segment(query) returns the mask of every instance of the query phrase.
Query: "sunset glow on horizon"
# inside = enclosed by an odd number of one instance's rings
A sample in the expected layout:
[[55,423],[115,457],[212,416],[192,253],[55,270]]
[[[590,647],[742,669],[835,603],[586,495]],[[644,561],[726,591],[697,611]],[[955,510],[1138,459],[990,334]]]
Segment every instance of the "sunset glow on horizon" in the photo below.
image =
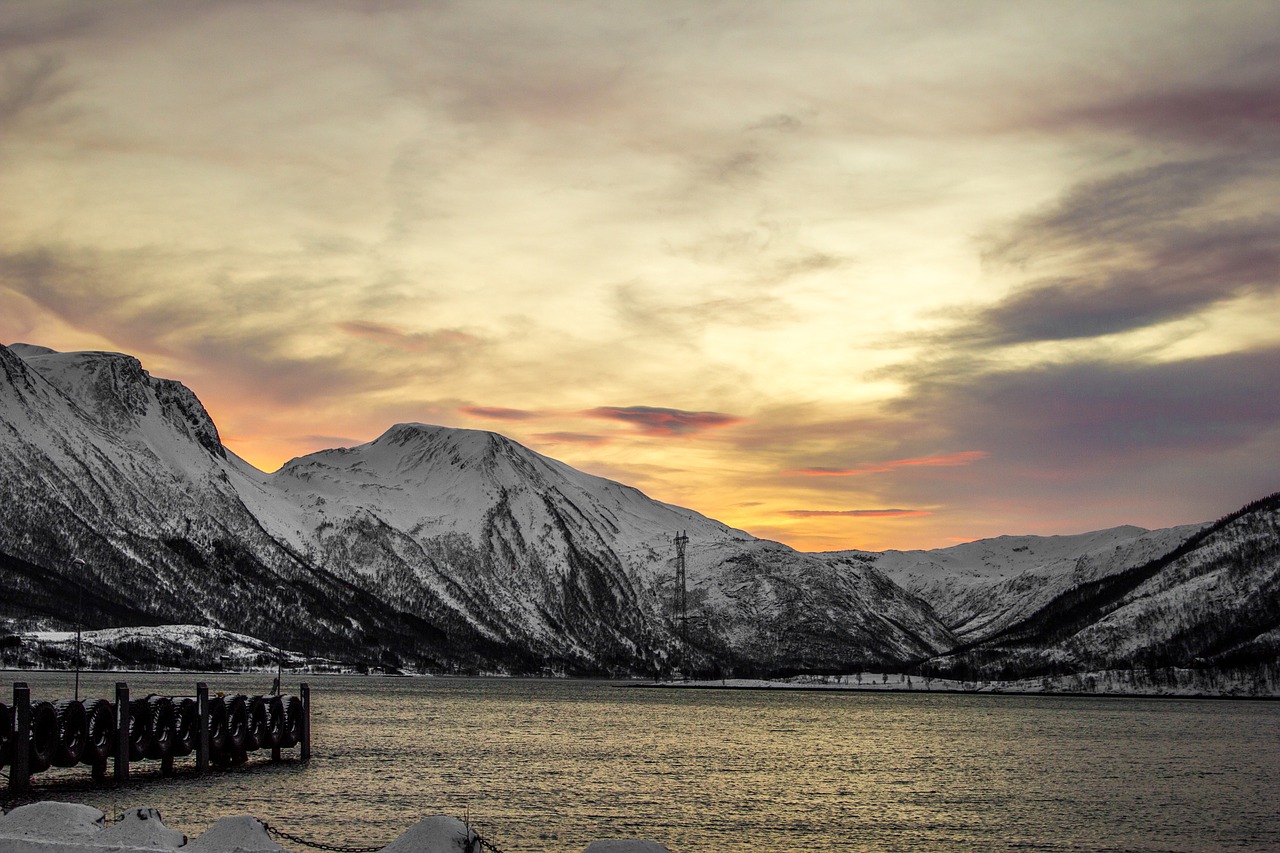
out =
[[558,2],[49,2],[0,3],[0,342],[127,352],[197,392],[232,451],[268,472],[296,455],[372,440],[398,421],[492,430],[578,468],[803,550],[930,548],[993,535],[1072,533],[1124,524],[1154,527],[1213,519],[1280,486],[1280,6],[1273,3],[1027,2],[562,3]]

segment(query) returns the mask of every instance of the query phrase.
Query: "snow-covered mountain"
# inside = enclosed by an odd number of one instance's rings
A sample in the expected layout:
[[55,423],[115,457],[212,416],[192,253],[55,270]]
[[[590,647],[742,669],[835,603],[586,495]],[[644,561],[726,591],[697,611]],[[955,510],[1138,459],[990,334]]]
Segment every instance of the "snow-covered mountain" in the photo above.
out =
[[1172,550],[1153,559],[1076,586],[1051,600],[1035,612],[963,652],[971,656],[1006,661],[1021,659],[1044,668],[1057,669],[1194,666],[1224,668],[1261,667],[1280,674],[1280,493],[1254,502],[1212,524],[1201,527]]
[[[946,650],[955,640],[925,605],[864,563],[820,558],[750,536],[689,510],[653,501],[633,488],[586,474],[492,433],[399,424],[371,443],[297,458],[272,475],[258,471],[221,446],[216,428],[194,395],[178,383],[149,376],[134,357],[111,353],[62,353],[18,344],[0,352],[0,574],[26,597],[11,604],[26,614],[73,618],[70,596],[84,583],[89,622],[186,622],[235,629],[296,648],[418,664],[639,671],[666,668],[684,654],[692,665],[740,669],[836,668],[856,663],[910,661]],[[681,652],[672,613],[675,533],[688,533],[689,651]]]
[[[197,625],[243,633],[301,653],[380,665],[475,670],[655,673],[677,667],[744,674],[855,669],[923,662],[969,670],[1032,670],[1152,662],[1268,660],[1280,658],[1280,498],[1265,499],[1216,523],[1150,531],[1128,526],[1073,536],[1001,537],[933,551],[801,553],[544,457],[498,434],[409,423],[395,425],[370,443],[295,458],[273,474],[262,473],[227,450],[198,398],[179,383],[150,376],[132,356],[102,352],[66,353],[19,344],[0,348],[0,628],[70,628],[81,606],[87,626]],[[687,533],[688,641],[673,613],[676,533]]]
[[1146,563],[1171,551],[1205,525],[1188,525],[1152,531],[1130,525],[1075,535],[1051,536],[1003,536],[930,551],[834,552],[845,559],[862,561],[885,573],[899,585],[928,602],[946,625],[963,641],[972,642],[984,639],[1028,617],[1057,596],[1080,585]]
[[0,347],[0,577],[5,589],[3,607],[14,615],[69,622],[81,607],[90,626],[189,623],[231,628],[278,643],[348,655],[365,652],[372,638],[392,638],[418,655],[453,654],[453,646],[435,637],[399,641],[404,616],[367,591],[307,562],[288,545],[270,536],[241,499],[237,483],[249,467],[220,445],[216,428],[194,395],[178,383],[150,377],[135,358],[113,353],[55,353],[42,347]]

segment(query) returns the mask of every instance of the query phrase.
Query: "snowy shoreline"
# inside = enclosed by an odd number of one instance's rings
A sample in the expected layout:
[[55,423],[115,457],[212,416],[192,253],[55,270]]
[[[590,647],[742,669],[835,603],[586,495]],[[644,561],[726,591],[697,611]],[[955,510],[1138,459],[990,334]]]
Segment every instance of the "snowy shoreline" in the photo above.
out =
[[[256,818],[242,815],[222,817],[194,839],[164,826],[159,811],[149,807],[129,808],[116,820],[109,823],[103,812],[90,806],[48,801],[42,801],[18,807],[0,817],[0,848],[5,853],[153,853],[176,850],[194,853],[272,853],[316,847],[299,836],[284,838],[292,846],[284,847],[272,837],[283,835]],[[448,815],[429,815],[410,827],[399,836],[378,850],[382,853],[479,853],[499,850],[464,822]],[[582,853],[672,853],[657,842],[633,839],[592,841]]]
[[[883,673],[865,673],[872,677],[862,682],[842,680],[852,677],[802,677],[780,680],[752,679],[733,679],[633,682],[622,686],[649,689],[678,689],[762,691],[941,694],[1015,696],[1041,696],[1107,698],[1249,700],[1280,701],[1280,691],[1276,685],[1266,684],[1257,693],[1238,683],[1229,684],[1217,692],[1200,691],[1188,686],[1145,686],[1126,683],[1113,678],[1109,684],[1104,679],[1105,673],[1089,673],[1052,679],[1026,679],[1015,681],[965,682],[946,679],[882,681]],[[1082,688],[1086,678],[1094,678],[1095,690]],[[1103,689],[1096,689],[1097,684],[1106,685]],[[887,674],[897,680],[899,674]]]

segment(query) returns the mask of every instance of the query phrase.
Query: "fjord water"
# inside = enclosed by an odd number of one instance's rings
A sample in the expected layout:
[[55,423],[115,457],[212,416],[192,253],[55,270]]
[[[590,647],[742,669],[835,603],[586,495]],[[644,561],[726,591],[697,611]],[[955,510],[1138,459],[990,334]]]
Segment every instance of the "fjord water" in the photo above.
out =
[[[1280,702],[797,692],[646,690],[600,682],[312,676],[314,755],[311,764],[261,764],[205,777],[162,780],[150,762],[137,765],[139,779],[125,788],[93,789],[84,768],[36,778],[39,797],[91,804],[113,815],[127,806],[155,805],[170,826],[195,836],[222,815],[247,813],[316,841],[363,846],[387,843],[424,815],[442,812],[464,817],[508,851],[580,851],[594,838],[640,837],[658,840],[677,853],[791,851],[1264,851],[1280,845]],[[135,696],[147,692],[189,694],[197,675],[93,675],[82,677],[82,695],[110,695],[114,680],[127,680]],[[70,696],[70,675],[9,672],[8,680],[27,679],[36,699]],[[271,676],[206,676],[211,691],[266,692]]]

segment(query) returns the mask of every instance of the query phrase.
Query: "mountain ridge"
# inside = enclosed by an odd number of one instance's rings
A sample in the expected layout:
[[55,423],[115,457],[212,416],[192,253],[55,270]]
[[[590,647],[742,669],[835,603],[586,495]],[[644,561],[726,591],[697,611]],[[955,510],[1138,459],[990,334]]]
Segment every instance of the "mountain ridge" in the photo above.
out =
[[[1190,554],[1213,566],[1211,524],[1151,530],[1126,525],[1064,537],[1005,536],[929,551],[805,553],[740,531],[692,510],[653,500],[631,486],[590,475],[492,432],[406,422],[392,425],[370,442],[297,456],[272,473],[260,471],[223,446],[216,425],[196,396],[179,382],[152,377],[133,356],[114,353],[63,353],[27,344],[0,347],[0,582],[25,594],[0,608],[10,625],[33,620],[72,622],[65,602],[71,589],[85,592],[87,625],[177,622],[243,631],[304,653],[435,671],[545,671],[600,674],[846,672],[870,665],[992,667],[1002,658],[1041,668],[1047,660],[1084,662],[1102,655],[1089,629],[1137,612],[1133,601],[1105,610],[1102,592],[1167,558],[1143,583]],[[1216,615],[1233,614],[1259,630],[1238,648],[1275,655],[1267,632],[1280,632],[1274,519],[1242,533],[1258,558],[1234,587],[1247,599],[1248,615],[1221,597],[1196,597],[1196,615],[1177,614],[1185,636],[1205,634]],[[1175,659],[1171,639],[1136,617],[1107,635],[1132,658]],[[1017,645],[1009,631],[1049,622],[1075,596],[1089,615],[1073,642],[1032,631]],[[687,530],[688,622],[675,613],[673,534]]]
[[[293,646],[300,633],[299,615],[281,623],[289,597],[326,613],[323,649],[330,653],[364,646],[377,659],[431,666],[535,667],[541,665],[572,671],[653,671],[681,667],[837,666],[852,660],[907,660],[944,650],[953,640],[923,604],[864,567],[840,567],[739,531],[691,510],[651,500],[637,489],[573,469],[497,434],[408,423],[393,426],[369,443],[300,456],[267,475],[212,442],[217,427],[182,385],[152,378],[132,356],[18,347],[2,354],[13,393],[5,402],[4,462],[9,501],[4,520],[6,554],[60,575],[89,538],[97,540],[112,573],[127,579],[135,605],[159,620],[208,621],[227,628],[232,613]],[[672,533],[686,529],[695,541],[688,558],[693,627],[681,638],[671,615]],[[373,596],[384,612],[345,615],[316,601],[337,583],[343,596]],[[22,527],[40,529],[49,541],[35,548],[15,534]],[[91,492],[93,512],[77,514],[74,498]],[[802,618],[806,611],[826,614],[822,624]]]

